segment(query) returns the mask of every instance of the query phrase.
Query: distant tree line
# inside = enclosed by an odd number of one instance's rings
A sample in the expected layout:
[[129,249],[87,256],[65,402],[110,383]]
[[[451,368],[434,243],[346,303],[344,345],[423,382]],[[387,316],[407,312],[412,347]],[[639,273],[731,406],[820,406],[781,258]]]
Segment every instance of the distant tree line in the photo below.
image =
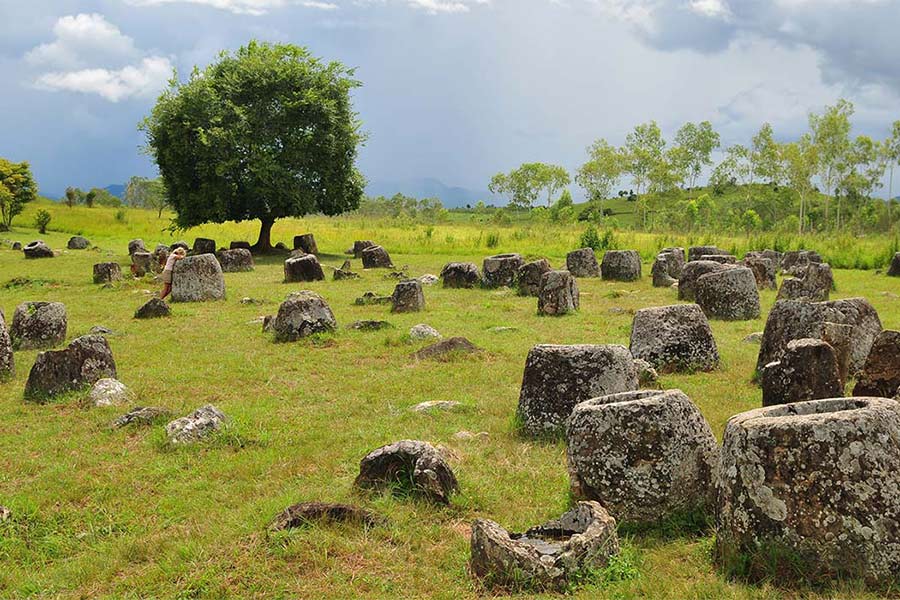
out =
[[362,200],[355,214],[373,217],[398,219],[407,218],[427,222],[437,222],[447,219],[448,212],[443,206],[440,200],[436,198],[428,198],[420,200],[400,193],[388,198],[383,196],[373,197],[367,197]]
[[[747,145],[735,144],[724,149],[722,161],[715,165],[712,154],[721,148],[721,138],[708,121],[683,124],[669,144],[655,120],[635,126],[621,147],[612,146],[606,139],[598,139],[587,150],[587,161],[577,169],[573,180],[584,190],[591,206],[575,216],[561,196],[553,205],[554,198],[571,183],[569,173],[561,166],[529,162],[507,173],[499,173],[490,180],[490,191],[506,198],[513,208],[533,208],[540,197],[545,197],[552,218],[592,215],[602,218],[608,212],[603,205],[626,180],[634,187],[617,195],[636,201],[641,226],[648,228],[674,224],[694,226],[726,226],[745,230],[789,226],[799,232],[853,228],[861,230],[891,229],[896,223],[893,183],[894,168],[900,165],[900,121],[894,122],[885,140],[876,140],[864,135],[851,136],[854,104],[844,99],[819,114],[809,114],[809,131],[794,141],[778,142],[771,124],[765,122]],[[888,202],[875,202],[873,197],[887,176]],[[698,195],[697,185],[704,172],[711,172],[707,187]],[[728,200],[726,210],[720,210],[723,198]]]

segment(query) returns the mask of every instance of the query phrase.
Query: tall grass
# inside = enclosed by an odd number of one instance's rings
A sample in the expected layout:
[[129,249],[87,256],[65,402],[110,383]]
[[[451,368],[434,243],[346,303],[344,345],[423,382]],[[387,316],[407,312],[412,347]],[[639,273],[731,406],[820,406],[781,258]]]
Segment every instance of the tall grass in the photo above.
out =
[[[397,253],[450,255],[525,251],[529,254],[560,258],[570,251],[584,245],[583,237],[589,225],[582,223],[536,223],[518,220],[507,222],[456,219],[440,223],[419,223],[413,220],[364,217],[352,213],[338,217],[311,216],[300,219],[284,219],[277,221],[273,229],[273,240],[289,243],[295,234],[314,232],[322,251],[340,254],[357,239],[372,239]],[[834,268],[855,269],[878,269],[886,266],[895,252],[900,251],[900,239],[884,235],[855,236],[848,234],[822,234],[800,235],[774,232],[750,236],[716,235],[709,233],[646,233],[625,229],[603,232],[604,249],[636,249],[647,262],[663,247],[715,244],[739,256],[749,251],[769,248],[781,251],[804,249],[817,250]],[[160,217],[153,211],[134,209],[70,207],[48,201],[39,201],[30,204],[14,222],[14,227],[31,227],[38,210],[47,210],[52,216],[49,230],[101,240],[141,237],[149,244],[201,237],[216,239],[223,246],[234,240],[256,241],[259,226],[257,221],[208,224],[183,231],[170,231],[172,214],[165,213]]]

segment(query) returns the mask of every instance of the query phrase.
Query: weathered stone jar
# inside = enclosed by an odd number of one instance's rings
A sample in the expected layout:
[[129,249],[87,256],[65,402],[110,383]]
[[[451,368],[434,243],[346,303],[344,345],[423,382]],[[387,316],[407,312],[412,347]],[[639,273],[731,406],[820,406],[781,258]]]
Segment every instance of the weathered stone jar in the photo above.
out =
[[520,255],[515,253],[510,253],[488,257],[484,259],[482,269],[483,285],[488,288],[507,287],[515,287],[519,269],[525,263]]
[[634,358],[645,360],[656,369],[665,372],[688,372],[696,370],[709,371],[719,367],[719,353],[708,320],[697,304],[683,304],[661,307],[653,307],[637,311],[633,320],[630,348]]
[[558,316],[577,311],[580,306],[580,293],[576,279],[567,271],[561,270],[546,271],[542,276],[538,295],[538,313],[542,315]]
[[718,447],[709,425],[693,402],[680,390],[657,391],[645,390],[601,397],[577,404],[567,424],[568,467],[573,496],[599,501],[619,522],[651,523],[680,513],[709,510],[713,506],[715,475],[718,459]]
[[520,534],[509,532],[493,521],[479,518],[472,526],[470,567],[473,574],[488,586],[509,589],[529,589],[539,591],[564,591],[577,574],[586,569],[597,569],[608,565],[610,557],[619,553],[619,544],[616,532],[616,522],[598,502],[577,502],[574,508],[558,518]]
[[583,248],[568,253],[566,260],[566,269],[576,277],[600,277],[601,271],[593,248]]
[[861,578],[876,586],[894,580],[900,572],[900,403],[891,400],[859,397],[820,400],[763,408],[736,415],[729,420],[724,436],[718,487],[716,548],[718,559],[728,568],[738,561],[747,568],[751,577],[762,576],[762,566],[752,557],[763,555],[770,560],[791,560],[791,565],[775,565],[779,572],[803,567],[805,579]]
[[534,436],[563,434],[566,421],[577,404],[595,397],[638,389],[638,379],[632,356],[628,349],[620,345],[556,345],[542,344],[532,347],[527,357],[522,382],[517,413],[523,434]]
[[474,288],[479,284],[481,276],[478,267],[473,263],[453,262],[445,265],[442,270],[440,276],[443,281],[443,288]]

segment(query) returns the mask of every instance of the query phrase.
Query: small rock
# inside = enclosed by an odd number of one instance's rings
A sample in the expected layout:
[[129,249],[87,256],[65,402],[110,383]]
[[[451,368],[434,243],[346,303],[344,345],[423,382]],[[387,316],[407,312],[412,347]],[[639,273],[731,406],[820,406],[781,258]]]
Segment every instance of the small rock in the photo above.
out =
[[151,298],[147,303],[138,308],[134,315],[134,319],[146,319],[167,317],[171,316],[171,310],[168,304],[163,300],[159,298]]
[[384,519],[371,511],[350,505],[342,504],[315,502],[305,502],[288,507],[277,516],[268,527],[269,531],[283,531],[304,526],[314,522],[329,522],[362,524],[367,527],[373,527],[383,523]]
[[124,384],[117,380],[112,378],[104,378],[97,381],[93,386],[90,392],[89,397],[90,404],[96,407],[107,406],[116,406],[126,404],[132,400],[133,395],[130,391]]
[[386,321],[372,320],[359,320],[361,321],[356,321],[348,326],[349,329],[364,331],[376,331],[386,329],[393,328],[392,324]]
[[108,283],[118,281],[122,279],[122,272],[119,263],[113,262],[93,264],[93,281],[95,284]]
[[275,332],[276,341],[284,342],[295,341],[316,333],[322,333],[334,331],[337,327],[337,323],[333,313],[326,301],[319,295],[311,291],[293,292],[280,306],[278,313],[270,325]]
[[91,334],[104,335],[113,335],[114,333],[112,330],[104,326],[97,325],[92,327],[89,331]]
[[464,430],[454,433],[453,438],[462,441],[470,441],[475,440],[484,441],[489,439],[489,433],[484,431],[478,433],[474,433]]
[[215,254],[216,252],[217,245],[215,240],[206,238],[199,237],[195,239],[192,251],[192,255]]
[[413,326],[410,330],[409,335],[412,340],[419,341],[433,339],[442,339],[443,336],[434,328],[426,324],[420,324]]
[[453,410],[461,406],[461,403],[453,401],[427,401],[418,404],[411,408],[412,411],[420,413],[435,411],[448,411]]
[[452,470],[438,450],[428,442],[404,440],[377,449],[371,452],[361,460],[359,474],[354,483],[355,487],[380,490],[397,486],[409,486],[409,491],[433,501],[448,504],[451,494],[459,491],[458,482]]
[[74,236],[69,239],[67,244],[67,248],[71,250],[81,250],[86,249],[90,246],[90,242],[85,238],[81,236]]
[[137,425],[142,426],[151,425],[157,421],[172,415],[167,409],[156,407],[136,407],[125,414],[117,418],[112,425],[115,429],[131,425]]
[[470,354],[479,352],[481,350],[464,337],[454,337],[449,339],[441,341],[426,347],[413,354],[413,357],[419,360],[434,359],[443,359],[448,357],[448,355],[463,354]]
[[425,274],[416,279],[423,285],[434,285],[440,281],[439,277],[433,274]]
[[354,304],[358,306],[377,305],[390,304],[394,301],[392,296],[381,296],[371,291],[367,291],[360,297],[355,300]]
[[4,506],[0,506],[0,522],[9,520],[12,516],[12,513],[10,509]]
[[744,337],[742,341],[748,343],[757,344],[761,344],[763,337],[763,332],[754,332]]
[[213,405],[209,404],[198,409],[190,415],[175,420],[166,425],[166,434],[171,444],[189,444],[199,441],[220,428],[226,422],[226,416]]
[[55,351],[47,351],[39,353],[32,367],[27,380],[24,394],[26,400],[41,402],[59,394],[89,386],[104,377],[116,378],[116,366],[107,339],[98,335],[87,335],[75,339],[66,349]]
[[240,300],[240,304],[245,305],[257,305],[262,304],[265,302],[264,301],[256,299],[249,297],[245,297]]
[[319,252],[315,238],[311,232],[293,237],[293,248],[302,250],[308,254],[318,255]]

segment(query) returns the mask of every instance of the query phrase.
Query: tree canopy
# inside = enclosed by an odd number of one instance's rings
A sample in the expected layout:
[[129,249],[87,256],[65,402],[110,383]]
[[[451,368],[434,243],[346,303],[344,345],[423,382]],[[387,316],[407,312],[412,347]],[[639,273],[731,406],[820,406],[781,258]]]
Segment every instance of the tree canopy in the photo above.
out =
[[510,205],[519,208],[531,208],[543,192],[546,194],[547,206],[552,205],[553,197],[572,181],[566,169],[560,166],[536,162],[524,164],[508,173],[499,173],[493,176],[489,185],[489,190],[493,193],[502,195],[508,198]]
[[307,49],[293,45],[252,42],[233,53],[223,52],[217,61],[202,70],[195,69],[185,83],[174,78],[141,126],[147,137],[147,149],[158,165],[168,201],[176,213],[175,225],[185,228],[209,222],[261,220],[261,228],[256,250],[271,249],[270,231],[276,219],[315,213],[335,215],[358,207],[365,183],[355,164],[359,144],[363,142],[359,120],[352,106],[350,92],[361,85],[354,77],[354,72],[338,62],[325,63],[312,56]]
[[0,230],[5,231],[10,229],[13,218],[22,212],[26,203],[33,201],[37,196],[37,187],[31,172],[30,166],[28,162],[15,163],[0,157]]

